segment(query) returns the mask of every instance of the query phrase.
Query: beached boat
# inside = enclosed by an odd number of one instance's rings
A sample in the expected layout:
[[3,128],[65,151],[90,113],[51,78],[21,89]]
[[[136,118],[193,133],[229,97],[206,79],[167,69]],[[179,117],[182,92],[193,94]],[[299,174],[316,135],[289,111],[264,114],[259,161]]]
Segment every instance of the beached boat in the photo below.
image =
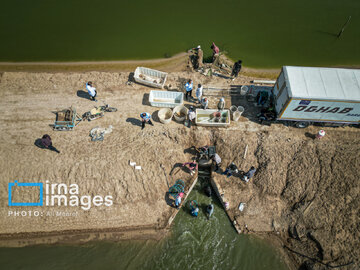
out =
[[144,67],[137,67],[134,74],[134,78],[136,82],[149,86],[157,88],[163,88],[165,84],[167,77],[167,73],[152,69]]

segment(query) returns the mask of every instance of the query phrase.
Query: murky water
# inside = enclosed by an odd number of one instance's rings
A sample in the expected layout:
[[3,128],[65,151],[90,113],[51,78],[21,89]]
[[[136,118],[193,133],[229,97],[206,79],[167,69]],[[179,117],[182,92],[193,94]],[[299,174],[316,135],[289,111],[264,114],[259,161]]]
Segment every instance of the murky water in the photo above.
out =
[[[204,50],[205,59],[211,55],[210,45],[213,41],[223,50],[227,51],[232,59],[242,59],[244,66],[259,67],[278,67],[285,65],[360,65],[360,0],[278,0],[274,1],[262,0],[181,0],[139,0],[135,1],[115,0],[37,0],[33,1],[13,0],[4,0],[1,5],[0,26],[0,61],[70,61],[144,59],[167,57],[186,50],[200,44]],[[352,17],[340,39],[336,37],[351,14]]]
[[[197,218],[190,216],[188,204],[181,209],[175,220],[171,236],[159,242],[151,241],[125,241],[117,243],[99,242],[76,246],[40,246],[20,248],[0,248],[0,264],[2,269],[53,269],[84,269],[88,270],[97,269],[200,269],[214,269],[271,270],[275,269],[280,270],[287,269],[277,252],[267,243],[255,237],[244,235],[238,235],[233,228],[220,203],[216,197],[209,198],[201,191],[205,180],[201,178],[187,200],[196,200],[199,204],[200,212]],[[205,215],[205,208],[211,201],[215,206],[213,216],[208,220]]]

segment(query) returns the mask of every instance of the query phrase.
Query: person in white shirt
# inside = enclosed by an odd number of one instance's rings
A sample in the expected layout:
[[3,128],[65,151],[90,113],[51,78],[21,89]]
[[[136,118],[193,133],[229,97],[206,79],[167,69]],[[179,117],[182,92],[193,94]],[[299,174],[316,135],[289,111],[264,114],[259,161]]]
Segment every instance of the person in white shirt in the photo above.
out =
[[98,101],[95,98],[97,94],[96,88],[94,87],[93,86],[91,81],[90,81],[86,83],[86,88],[90,97],[91,100],[96,101]]
[[193,106],[190,106],[188,113],[188,120],[189,118],[188,123],[188,127],[191,128],[191,124],[194,119],[196,118],[196,114],[194,110]]
[[196,90],[196,96],[198,100],[199,103],[201,103],[201,99],[202,95],[203,87],[201,84],[198,84],[198,88]]

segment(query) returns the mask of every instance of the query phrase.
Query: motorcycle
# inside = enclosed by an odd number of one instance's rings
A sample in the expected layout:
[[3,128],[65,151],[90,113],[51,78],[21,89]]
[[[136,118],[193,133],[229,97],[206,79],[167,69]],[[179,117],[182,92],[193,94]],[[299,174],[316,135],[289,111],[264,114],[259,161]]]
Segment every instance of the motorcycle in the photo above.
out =
[[117,108],[111,107],[110,108],[108,104],[104,104],[106,105],[96,107],[91,110],[88,112],[84,113],[83,118],[84,119],[88,119],[86,120],[90,121],[103,117],[105,112],[116,112],[117,110]]

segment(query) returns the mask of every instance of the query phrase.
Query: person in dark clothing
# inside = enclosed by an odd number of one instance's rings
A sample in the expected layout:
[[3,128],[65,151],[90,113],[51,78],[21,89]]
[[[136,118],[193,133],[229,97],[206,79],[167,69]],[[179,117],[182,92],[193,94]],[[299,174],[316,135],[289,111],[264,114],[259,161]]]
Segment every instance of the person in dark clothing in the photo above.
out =
[[242,60],[240,60],[236,62],[233,67],[231,76],[233,79],[234,80],[238,75],[241,70],[242,66]]
[[206,185],[204,189],[204,194],[205,192],[206,196],[211,197],[212,193],[212,191],[210,185]]
[[208,215],[208,218],[209,220],[212,215],[214,211],[214,207],[213,204],[209,204],[206,209],[206,211]]
[[233,163],[231,163],[222,174],[225,175],[227,175],[227,179],[228,178],[233,175],[233,174],[238,173],[238,169],[236,165]]
[[245,182],[249,182],[250,179],[254,176],[256,172],[256,168],[252,166],[249,171],[244,174],[243,179]]
[[61,152],[58,150],[53,146],[52,147],[52,142],[51,137],[47,134],[46,134],[42,136],[41,143],[43,147],[56,152],[59,153]]

